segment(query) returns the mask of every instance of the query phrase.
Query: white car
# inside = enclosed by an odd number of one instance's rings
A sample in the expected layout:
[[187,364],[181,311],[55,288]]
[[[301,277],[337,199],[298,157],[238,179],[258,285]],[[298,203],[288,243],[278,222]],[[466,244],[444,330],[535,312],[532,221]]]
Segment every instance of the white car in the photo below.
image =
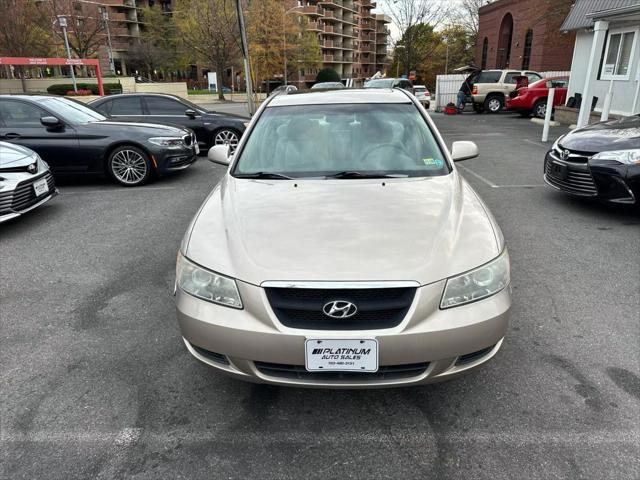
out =
[[421,102],[427,110],[430,106],[431,97],[430,92],[425,85],[414,85],[414,90],[416,98]]
[[47,163],[42,160],[37,153],[30,149],[22,146],[0,141],[0,223],[17,217],[45,203],[58,193]]
[[486,205],[457,171],[454,162],[479,155],[473,142],[454,142],[450,153],[434,124],[411,93],[401,89],[346,89],[270,97],[259,109],[232,157],[226,145],[213,146],[208,158],[230,168],[205,201],[186,232],[177,258],[176,293],[178,323],[187,348],[195,358],[236,378],[260,383],[330,388],[364,388],[427,384],[452,378],[484,365],[498,352],[506,332],[511,301],[509,259],[502,234]]

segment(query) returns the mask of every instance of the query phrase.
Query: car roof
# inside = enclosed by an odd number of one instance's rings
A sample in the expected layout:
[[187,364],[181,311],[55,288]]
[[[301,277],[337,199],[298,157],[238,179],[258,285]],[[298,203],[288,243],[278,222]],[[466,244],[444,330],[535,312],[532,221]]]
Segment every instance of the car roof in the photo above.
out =
[[35,94],[30,95],[28,94],[0,94],[0,98],[12,98],[24,100],[31,100],[35,101],[47,99],[54,99],[65,98],[57,95]]
[[337,90],[320,90],[315,92],[295,93],[284,95],[278,95],[271,100],[267,106],[270,107],[300,105],[341,104],[359,103],[363,104],[374,103],[411,103],[411,100],[405,92],[399,89],[341,89]]
[[153,96],[166,97],[168,98],[180,100],[181,98],[175,95],[163,93],[147,92],[132,92],[130,93],[126,93],[110,95],[101,97],[93,101],[95,102],[109,100],[117,98],[136,96],[152,97]]

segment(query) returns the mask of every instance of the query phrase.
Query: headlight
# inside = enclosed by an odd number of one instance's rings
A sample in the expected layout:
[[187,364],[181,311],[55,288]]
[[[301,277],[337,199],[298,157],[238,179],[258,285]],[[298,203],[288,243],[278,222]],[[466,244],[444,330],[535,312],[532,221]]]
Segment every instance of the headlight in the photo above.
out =
[[449,278],[446,283],[440,306],[443,309],[458,306],[479,300],[488,297],[497,293],[506,287],[510,281],[510,270],[508,253],[506,249],[495,259],[488,263],[471,271],[465,273],[458,276]]
[[180,253],[178,253],[176,271],[176,279],[178,287],[187,293],[201,299],[229,307],[240,309],[243,307],[242,303],[235,280],[204,269],[194,264],[187,259]]
[[154,137],[148,139],[149,142],[156,145],[165,147],[170,148],[179,148],[184,146],[183,139],[180,137]]
[[609,160],[616,161],[623,164],[629,165],[636,164],[640,164],[640,149],[631,149],[627,150],[607,151],[598,153],[590,159],[597,160]]

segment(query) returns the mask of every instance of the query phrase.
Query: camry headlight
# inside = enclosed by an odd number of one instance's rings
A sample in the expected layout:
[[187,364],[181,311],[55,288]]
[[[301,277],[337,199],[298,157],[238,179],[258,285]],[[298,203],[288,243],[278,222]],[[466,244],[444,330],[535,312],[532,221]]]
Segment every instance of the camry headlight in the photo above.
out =
[[623,164],[629,165],[636,164],[640,164],[640,149],[630,149],[626,150],[607,151],[598,153],[590,159],[597,160],[609,160],[616,161]]
[[156,145],[165,147],[170,148],[179,148],[183,146],[183,139],[180,137],[154,137],[148,139],[149,142]]
[[226,306],[239,309],[243,308],[242,302],[240,296],[235,280],[221,275],[205,269],[192,263],[180,253],[178,253],[176,271],[176,280],[178,287],[187,293],[201,299]]
[[506,287],[510,281],[510,266],[508,253],[506,247],[499,256],[490,262],[466,273],[447,279],[440,306],[443,309],[457,306],[465,304],[488,297],[497,293]]

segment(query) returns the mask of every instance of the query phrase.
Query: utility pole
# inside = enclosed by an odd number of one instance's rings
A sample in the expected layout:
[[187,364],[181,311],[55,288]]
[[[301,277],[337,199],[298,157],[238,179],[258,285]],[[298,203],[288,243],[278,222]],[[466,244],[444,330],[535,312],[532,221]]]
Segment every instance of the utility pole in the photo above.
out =
[[246,87],[247,103],[249,114],[252,115],[255,113],[255,106],[253,96],[253,92],[250,68],[248,46],[245,27],[243,14],[241,4],[241,0],[235,0],[240,33],[241,46],[243,57],[246,80]]
[[[58,22],[63,31],[64,40],[67,53],[67,58],[71,61],[71,53],[68,40],[67,32],[66,27],[67,29],[67,21],[66,17],[62,16],[58,16]],[[77,92],[77,85],[73,66],[70,61],[70,66],[69,64],[73,84],[74,92]]]
[[111,40],[109,22],[109,17],[106,5],[101,7],[99,7],[101,11],[102,17],[106,30],[107,34],[108,46],[108,51],[109,69],[111,73],[115,75],[115,68],[113,54],[112,44]]

